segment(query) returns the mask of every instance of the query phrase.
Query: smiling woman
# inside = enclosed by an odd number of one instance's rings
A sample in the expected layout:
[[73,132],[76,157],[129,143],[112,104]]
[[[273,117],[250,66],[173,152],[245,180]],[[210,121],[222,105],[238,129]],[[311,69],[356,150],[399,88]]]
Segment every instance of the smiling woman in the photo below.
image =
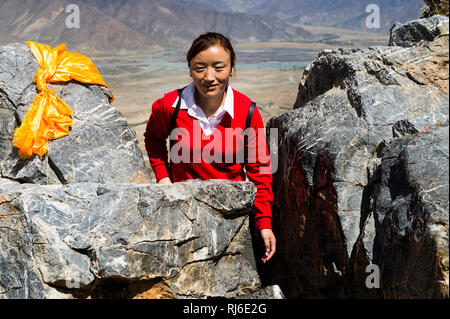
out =
[[[234,74],[236,57],[230,41],[221,34],[209,32],[196,38],[186,56],[192,83],[182,89],[172,91],[153,103],[151,116],[148,121],[145,135],[145,145],[149,156],[150,164],[155,173],[158,184],[169,184],[173,182],[181,182],[191,179],[224,179],[234,181],[243,181],[246,177],[255,184],[257,191],[253,205],[256,227],[263,240],[266,250],[261,260],[265,263],[275,254],[276,240],[271,227],[272,212],[271,205],[273,201],[271,165],[264,132],[263,122],[257,106],[245,95],[231,88],[230,79]],[[188,156],[173,151],[177,143],[189,146]],[[219,157],[201,156],[212,151],[211,145],[219,145]],[[166,140],[169,136],[173,142],[171,146],[171,156],[169,162]],[[246,133],[238,136],[227,134],[230,130],[234,132],[238,131]],[[246,155],[240,162],[237,155],[243,150]]]
[[200,108],[202,109],[207,117],[215,114],[217,110],[217,106],[223,104],[226,94],[229,78],[235,69],[231,67],[230,54],[221,46],[212,46],[196,55],[190,62],[191,76],[193,79],[194,84],[197,89],[195,92],[195,98],[199,103]]
[[230,42],[224,37],[222,37],[217,34],[213,34],[209,37],[199,37],[193,44],[187,55],[188,65],[190,69],[190,74],[196,87],[195,96],[196,100],[200,102],[199,106],[205,111],[206,118],[218,111],[216,107],[223,104],[226,95],[227,87],[229,83],[229,78],[234,74],[235,54]]

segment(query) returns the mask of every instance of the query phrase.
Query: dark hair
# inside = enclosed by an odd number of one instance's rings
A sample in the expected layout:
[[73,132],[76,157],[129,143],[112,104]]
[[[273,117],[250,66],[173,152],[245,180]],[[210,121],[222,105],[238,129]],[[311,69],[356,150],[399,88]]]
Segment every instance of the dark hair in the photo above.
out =
[[223,35],[219,33],[213,32],[209,32],[204,34],[203,34],[196,38],[193,42],[186,56],[188,64],[190,67],[190,62],[196,55],[202,51],[207,49],[215,45],[220,45],[230,54],[231,66],[232,69],[235,65],[236,55],[229,39]]

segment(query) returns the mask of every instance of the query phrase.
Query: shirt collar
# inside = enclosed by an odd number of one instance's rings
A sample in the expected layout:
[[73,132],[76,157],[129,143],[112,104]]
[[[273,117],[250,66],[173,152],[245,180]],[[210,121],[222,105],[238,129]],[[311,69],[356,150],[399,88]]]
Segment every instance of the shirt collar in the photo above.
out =
[[[192,81],[187,87],[182,90],[180,109],[188,109],[188,114],[196,118],[206,118],[202,110],[195,102],[194,94],[195,90],[195,86]],[[226,96],[224,102],[220,107],[216,113],[217,115],[224,110],[233,118],[234,116],[234,98],[233,91],[229,83],[228,85]],[[174,103],[171,106],[175,108],[178,101],[178,97]]]

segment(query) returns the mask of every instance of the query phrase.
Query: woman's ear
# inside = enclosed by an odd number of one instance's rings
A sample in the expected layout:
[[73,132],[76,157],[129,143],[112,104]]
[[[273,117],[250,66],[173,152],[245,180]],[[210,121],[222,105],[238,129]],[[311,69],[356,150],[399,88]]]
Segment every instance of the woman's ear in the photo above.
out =
[[234,67],[232,67],[230,72],[230,76],[233,76],[235,70]]

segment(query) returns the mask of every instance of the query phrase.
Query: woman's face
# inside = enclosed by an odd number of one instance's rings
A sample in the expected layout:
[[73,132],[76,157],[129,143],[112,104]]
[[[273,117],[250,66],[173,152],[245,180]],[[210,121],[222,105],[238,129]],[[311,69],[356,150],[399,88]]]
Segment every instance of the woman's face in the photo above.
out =
[[230,55],[221,45],[215,45],[198,53],[190,62],[190,72],[194,83],[199,93],[203,97],[209,97],[220,96],[226,89],[229,82],[229,78],[235,69],[231,67],[231,60]]

